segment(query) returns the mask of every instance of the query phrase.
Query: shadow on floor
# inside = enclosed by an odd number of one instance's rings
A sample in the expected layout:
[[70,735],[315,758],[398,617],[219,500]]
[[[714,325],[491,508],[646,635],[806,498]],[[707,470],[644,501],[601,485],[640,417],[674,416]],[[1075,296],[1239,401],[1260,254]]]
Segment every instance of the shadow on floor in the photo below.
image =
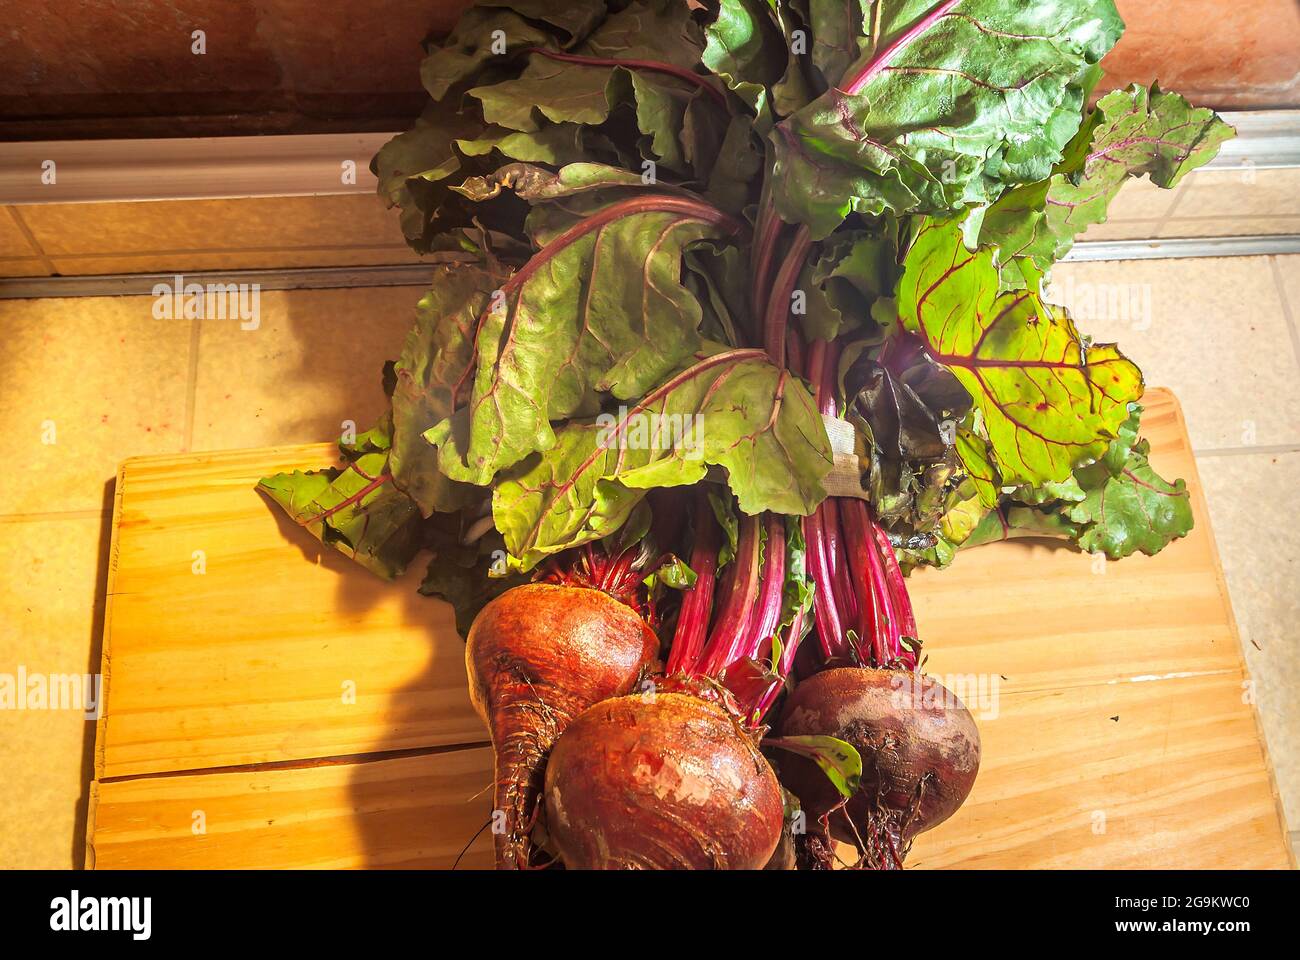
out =
[[[100,531],[89,657],[86,673],[94,675],[102,672],[102,649],[106,615],[107,587],[112,561],[111,557],[116,481],[115,477],[105,483],[102,501],[103,512]],[[77,870],[86,865],[88,824],[91,785],[95,777],[96,724],[88,719],[83,740],[81,770],[82,793],[76,803],[76,810],[70,855],[72,867]],[[101,685],[101,695],[105,687]]]

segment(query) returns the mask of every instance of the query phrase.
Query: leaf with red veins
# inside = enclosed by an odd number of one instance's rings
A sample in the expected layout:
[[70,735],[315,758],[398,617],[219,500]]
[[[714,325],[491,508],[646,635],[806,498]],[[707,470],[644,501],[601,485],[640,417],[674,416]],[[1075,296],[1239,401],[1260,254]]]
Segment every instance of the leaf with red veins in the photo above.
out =
[[1142,396],[1141,372],[1112,345],[1084,343],[1064,309],[1047,303],[1030,291],[1000,292],[999,275],[992,250],[972,253],[963,246],[960,221],[930,221],[921,230],[906,257],[897,297],[900,317],[906,329],[919,335],[934,358],[949,367],[974,399],[989,443],[991,460],[1004,484],[1039,484],[1064,480],[1077,465],[1102,456],[1128,415],[1128,404]]
[[990,203],[1012,184],[1047,178],[1082,118],[1086,82],[1123,29],[1112,0],[1038,0],[1014,4],[1001,0],[878,0],[872,6],[870,39],[862,37],[860,55],[825,93],[784,119],[770,135],[773,154],[773,199],[783,220],[808,224],[815,240],[826,236],[851,212],[874,214],[886,209],[940,216],[969,205]]
[[721,467],[742,512],[806,515],[825,497],[823,482],[833,463],[829,442],[810,393],[800,380],[774,365],[763,350],[741,349],[703,355],[676,372],[634,404],[587,422],[571,422],[558,431],[557,442],[541,455],[500,476],[493,495],[493,516],[515,564],[526,570],[552,553],[605,536],[619,528],[649,489],[690,484],[703,480],[710,467]]
[[595,415],[608,395],[623,401],[645,394],[700,349],[701,305],[681,282],[683,248],[702,239],[727,237],[740,228],[738,222],[698,199],[662,194],[640,194],[605,207],[556,236],[493,294],[478,317],[474,337],[476,360],[453,389],[458,409],[423,435],[439,449],[438,468],[450,479],[485,487],[502,470],[556,443],[552,421]]
[[1120,559],[1138,551],[1154,555],[1172,540],[1186,535],[1194,525],[1189,493],[1182,478],[1170,483],[1159,476],[1148,463],[1149,444],[1144,439],[1133,447],[1121,471],[1114,475],[1105,470],[1080,471],[1080,480],[1086,490],[1086,496],[1082,501],[1065,507],[1063,511],[1070,521],[1082,526],[1076,542],[1089,553],[1101,552],[1111,559]]
[[423,434],[452,415],[455,409],[455,388],[474,364],[475,321],[489,303],[490,295],[505,281],[504,270],[471,264],[435,265],[431,285],[417,306],[415,321],[394,369],[395,381],[392,399],[392,431],[390,467],[396,486],[416,501],[424,515],[461,508],[474,489],[452,481],[438,469],[438,450],[426,441]]
[[967,476],[970,480],[974,489],[976,498],[982,509],[987,510],[997,504],[1000,494],[1001,480],[990,461],[990,454],[988,442],[968,426],[963,425],[956,429],[954,446]]
[[401,574],[422,545],[422,518],[414,502],[394,486],[387,471],[388,453],[381,451],[364,454],[343,467],[316,471],[283,473],[261,479],[257,487],[279,505],[291,519],[319,539],[383,578],[391,579]]
[[1162,188],[1175,188],[1186,174],[1212,160],[1223,142],[1235,135],[1233,129],[1209,109],[1194,108],[1180,95],[1134,85],[1105,95],[1069,146],[1050,179],[1026,184],[1008,192],[988,210],[980,230],[979,243],[998,246],[1003,264],[1015,257],[1030,257],[1043,268],[1067,254],[1075,238],[1092,225],[1106,221],[1107,207],[1128,179],[1145,175]]

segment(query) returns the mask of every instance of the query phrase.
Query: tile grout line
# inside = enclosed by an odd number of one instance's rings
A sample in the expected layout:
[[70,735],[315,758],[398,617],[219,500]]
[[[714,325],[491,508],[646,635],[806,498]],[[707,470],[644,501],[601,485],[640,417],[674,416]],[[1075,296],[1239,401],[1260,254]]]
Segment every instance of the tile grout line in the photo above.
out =
[[1198,458],[1205,457],[1218,457],[1252,455],[1286,454],[1300,452],[1300,443],[1230,447],[1193,449],[1193,455]]
[[1297,365],[1300,366],[1300,328],[1297,327],[1295,314],[1288,299],[1286,288],[1277,259],[1277,255],[1270,255],[1269,260],[1270,268],[1290,335]]
[[1169,219],[1184,222],[1195,221],[1199,222],[1214,221],[1239,221],[1262,220],[1273,220],[1282,219],[1287,220],[1300,218],[1300,215],[1292,214],[1215,214],[1213,215],[1195,215],[1176,217],[1169,217]]
[[43,266],[51,275],[57,272],[53,262],[46,253],[30,228],[22,218],[15,206],[6,206],[11,218],[30,246]]
[[193,443],[200,342],[201,319],[196,317],[191,319],[191,324],[187,368],[187,375],[184,417],[184,429],[181,453],[190,453]]

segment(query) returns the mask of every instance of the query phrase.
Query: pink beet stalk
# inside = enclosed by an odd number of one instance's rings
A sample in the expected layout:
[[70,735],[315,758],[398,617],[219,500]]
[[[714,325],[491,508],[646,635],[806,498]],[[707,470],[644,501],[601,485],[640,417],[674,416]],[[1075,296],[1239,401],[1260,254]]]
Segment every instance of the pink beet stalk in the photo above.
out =
[[721,544],[721,529],[714,516],[705,489],[697,490],[694,509],[695,526],[693,547],[690,564],[697,577],[695,584],[685,592],[666,669],[668,675],[690,671],[702,654],[711,617],[718,555]]
[[754,724],[760,723],[779,697],[791,672],[804,630],[806,613],[801,609],[796,611],[789,626],[782,637],[782,651],[781,656],[775,666],[776,679],[772,681],[757,702],[751,715],[751,719]]
[[845,94],[856,95],[897,56],[900,52],[951,12],[960,0],[945,0],[933,8],[910,28],[883,48],[856,74],[845,79],[838,88]]
[[891,611],[891,657],[896,660],[907,662],[909,669],[915,666],[915,654],[902,644],[902,637],[917,638],[917,627],[914,612],[903,574],[887,534],[878,523],[873,523],[873,532],[882,563]]
[[872,560],[875,544],[870,515],[866,503],[860,500],[847,500],[842,506],[841,513],[845,535],[849,545],[848,556],[853,581],[859,588],[861,599],[855,624],[860,662],[878,665],[884,657],[883,637],[888,619],[883,604],[878,596],[876,572]]
[[811,245],[811,236],[807,225],[801,225],[796,231],[774,281],[771,294],[765,305],[764,320],[764,346],[775,364],[780,367],[785,367],[786,330],[791,308],[791,297]]
[[[825,550],[836,605],[845,624],[856,620],[860,604],[851,579],[843,535],[838,498],[828,498],[818,507],[825,544]],[[820,381],[816,386],[819,412],[828,417],[838,417],[839,411],[836,398],[838,394],[839,362],[843,347],[837,340],[826,345]]]
[[711,632],[702,656],[697,663],[685,669],[689,673],[717,676],[716,672],[709,668],[723,662],[732,642],[745,631],[754,614],[759,593],[760,559],[761,550],[759,520],[756,516],[741,516],[739,536],[735,559],[724,575],[729,582],[726,588],[726,598]]
[[775,632],[780,621],[785,571],[785,540],[783,519],[778,515],[768,514],[765,518],[766,543],[759,584],[757,603],[745,612],[746,619],[741,629],[731,632],[721,622],[700,665],[699,672],[707,676],[718,677],[738,661],[745,659],[758,660],[762,653],[764,644]]
[[[839,611],[835,599],[835,591],[823,524],[824,513],[819,509],[802,521],[804,536],[807,546],[809,571],[814,583],[814,607],[816,615],[816,626],[823,654],[828,661],[845,655],[844,636]],[[825,340],[814,340],[807,351],[806,379],[815,386],[818,396],[818,406],[821,406],[822,383],[828,346]]]

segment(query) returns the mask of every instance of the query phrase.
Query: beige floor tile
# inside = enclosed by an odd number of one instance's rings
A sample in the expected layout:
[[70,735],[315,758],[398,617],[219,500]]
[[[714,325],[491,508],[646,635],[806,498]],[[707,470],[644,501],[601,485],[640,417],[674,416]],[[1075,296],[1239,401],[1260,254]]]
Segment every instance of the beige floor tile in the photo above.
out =
[[175,273],[245,269],[262,269],[412,263],[420,262],[420,256],[403,244],[370,247],[357,246],[323,249],[294,249],[282,248],[224,252],[163,252],[102,257],[96,256],[56,257],[53,262],[58,273],[65,276],[128,273]]
[[0,422],[11,463],[22,466],[0,474],[0,514],[101,509],[105,484],[115,476],[119,462],[128,456],[181,451],[185,438],[190,322],[154,320],[151,297],[0,301],[0,325],[7,338],[0,357]]
[[1194,447],[1201,449],[1300,442],[1300,368],[1268,257],[1233,258],[1079,263],[1060,264],[1054,269],[1052,298],[1070,307],[1081,331],[1099,342],[1114,342],[1143,369],[1148,384],[1171,387],[1183,403]]
[[1283,291],[1289,316],[1296,334],[1300,334],[1300,254],[1296,255],[1271,257],[1274,272]]
[[1107,211],[1109,220],[1161,219],[1171,210],[1176,195],[1182,184],[1178,188],[1168,189],[1159,187],[1146,177],[1128,179],[1108,207]]
[[209,251],[228,252],[245,248],[268,249],[282,247],[347,247],[351,245],[399,245],[403,242],[395,211],[389,211],[377,197],[358,194],[317,197],[282,197],[221,200],[155,201],[129,203],[47,204],[23,207],[20,214],[47,255],[159,253],[169,251]]
[[13,216],[9,207],[0,209],[0,258],[30,257],[36,254],[30,243]]
[[[37,675],[79,675],[98,671],[99,634],[102,627],[102,581],[107,554],[106,523],[99,518],[0,522],[0,575],[6,587],[0,591],[0,673],[17,680],[21,666],[30,685]],[[94,722],[77,709],[28,709],[0,709],[0,868],[65,868],[81,865],[90,752],[94,738]]]
[[1176,217],[1300,216],[1300,168],[1259,169],[1250,167],[1226,170],[1199,170],[1188,175],[1180,188],[1182,194],[1175,212]]
[[1125,220],[1112,219],[1107,221],[1090,226],[1079,239],[1085,241],[1098,241],[1140,239],[1149,239],[1156,236],[1161,223],[1159,219]]
[[0,278],[15,278],[49,276],[51,271],[46,267],[45,261],[38,258],[18,258],[14,259],[0,259]]
[[1295,586],[1300,577],[1300,531],[1293,524],[1279,523],[1273,505],[1286,503],[1300,487],[1300,452],[1273,455],[1260,454],[1200,457],[1198,467],[1208,499],[1212,522],[1256,694],[1265,734],[1291,826],[1300,825],[1300,702],[1294,692],[1300,688],[1300,599]]
[[1279,217],[1216,218],[1172,218],[1163,224],[1156,235],[1161,238],[1275,235],[1300,233],[1300,216]]
[[337,439],[344,420],[353,420],[362,431],[386,408],[381,376],[383,363],[398,356],[422,292],[418,286],[311,291],[266,292],[261,295],[261,322],[257,330],[243,330],[233,321],[204,321],[201,328],[193,443],[195,450],[214,450]]

